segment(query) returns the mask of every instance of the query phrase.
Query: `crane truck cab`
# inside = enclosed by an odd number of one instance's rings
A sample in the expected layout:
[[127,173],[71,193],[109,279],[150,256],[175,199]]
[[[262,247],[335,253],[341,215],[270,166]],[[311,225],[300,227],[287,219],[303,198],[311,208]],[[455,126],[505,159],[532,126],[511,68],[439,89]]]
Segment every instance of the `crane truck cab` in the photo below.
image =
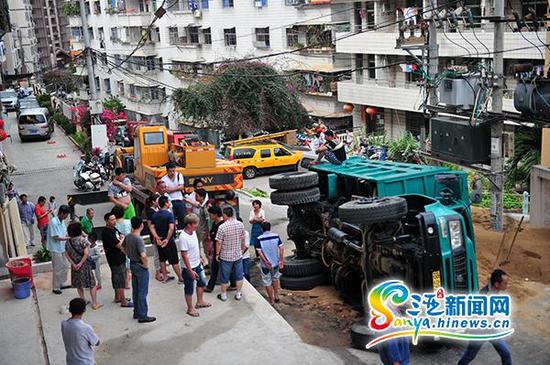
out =
[[185,187],[191,189],[195,179],[202,179],[205,189],[213,199],[225,201],[238,210],[238,198],[234,191],[241,188],[243,184],[242,167],[233,162],[216,158],[214,145],[204,142],[186,142],[186,139],[170,138],[167,128],[161,125],[145,125],[136,128],[133,147],[118,149],[115,154],[115,165],[124,168],[128,174],[133,174],[134,187],[132,194],[136,211],[144,207],[145,200],[151,193],[157,189],[157,183],[166,173],[165,165],[169,162],[174,162],[177,166],[176,172],[182,174]]

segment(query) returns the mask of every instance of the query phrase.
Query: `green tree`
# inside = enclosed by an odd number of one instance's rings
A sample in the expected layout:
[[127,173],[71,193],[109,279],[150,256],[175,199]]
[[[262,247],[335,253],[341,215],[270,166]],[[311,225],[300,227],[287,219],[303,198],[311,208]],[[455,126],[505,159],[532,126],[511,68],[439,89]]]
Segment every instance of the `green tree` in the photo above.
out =
[[200,82],[188,87],[175,90],[172,96],[176,110],[185,121],[183,123],[199,128],[205,128],[222,131],[228,136],[233,136],[262,130],[273,131],[294,128],[299,128],[307,124],[309,118],[307,112],[300,102],[297,93],[288,79],[282,76],[271,66],[258,62],[244,62],[221,65],[212,77],[205,77]]
[[60,90],[70,93],[78,90],[79,78],[78,76],[74,74],[76,68],[72,67],[68,67],[67,69],[58,69],[50,71],[45,73],[43,77],[44,83],[46,85],[46,89],[50,92]]
[[529,190],[531,168],[535,165],[540,163],[542,136],[542,130],[539,128],[526,128],[517,129],[514,138],[514,154],[507,162],[505,168],[505,188],[512,189]]
[[111,96],[106,98],[103,100],[103,108],[106,109],[110,110],[116,113],[121,113],[122,111],[123,113],[126,108],[125,104],[117,97],[115,96]]

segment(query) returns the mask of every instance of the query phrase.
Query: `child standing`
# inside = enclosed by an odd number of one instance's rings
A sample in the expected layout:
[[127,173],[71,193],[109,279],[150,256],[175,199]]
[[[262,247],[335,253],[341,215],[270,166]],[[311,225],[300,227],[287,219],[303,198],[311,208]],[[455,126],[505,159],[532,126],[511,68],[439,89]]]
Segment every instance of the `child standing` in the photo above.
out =
[[258,241],[256,248],[258,254],[260,258],[260,265],[262,284],[266,289],[270,304],[273,304],[279,302],[278,291],[278,287],[280,275],[281,275],[279,270],[283,268],[284,246],[279,236],[275,233],[270,231],[271,229],[271,224],[265,220],[262,224],[263,234],[258,237]]
[[95,272],[97,286],[96,289],[99,290],[102,288],[101,273],[101,268],[100,270],[101,262],[101,250],[97,243],[97,235],[93,230],[88,236],[88,240],[90,243],[89,253],[91,258],[93,259],[95,264],[95,268],[94,272]]

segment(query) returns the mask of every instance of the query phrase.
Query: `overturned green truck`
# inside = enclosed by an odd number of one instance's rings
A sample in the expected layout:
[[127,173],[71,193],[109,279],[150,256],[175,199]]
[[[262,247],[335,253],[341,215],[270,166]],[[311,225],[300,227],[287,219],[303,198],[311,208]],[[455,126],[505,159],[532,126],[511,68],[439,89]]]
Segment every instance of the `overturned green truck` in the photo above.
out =
[[[440,287],[453,292],[476,292],[478,288],[475,243],[466,173],[442,167],[370,160],[352,156],[341,165],[323,164],[308,167],[309,171],[293,172],[275,175],[270,178],[270,187],[276,189],[271,195],[272,204],[289,206],[287,232],[296,247],[294,256],[286,259],[281,285],[286,289],[307,290],[330,281],[347,298],[362,301],[365,317],[368,312],[367,294],[369,289],[379,281],[391,278],[402,279],[417,291],[431,291]],[[363,320],[351,327],[353,346],[363,348],[371,335]]]

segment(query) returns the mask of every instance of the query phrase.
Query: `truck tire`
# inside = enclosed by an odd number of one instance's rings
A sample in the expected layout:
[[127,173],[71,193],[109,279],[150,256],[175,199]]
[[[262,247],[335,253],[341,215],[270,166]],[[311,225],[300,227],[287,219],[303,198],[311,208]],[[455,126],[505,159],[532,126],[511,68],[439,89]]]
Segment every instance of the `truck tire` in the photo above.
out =
[[291,277],[298,278],[318,274],[324,272],[324,267],[320,260],[312,257],[310,258],[299,259],[294,256],[288,256],[284,258],[284,266],[282,270],[283,275],[287,277]]
[[374,337],[374,333],[368,326],[365,319],[361,319],[356,322],[351,326],[350,331],[352,346],[357,349],[367,351],[378,352],[378,350],[375,346],[367,350],[366,346]]
[[309,276],[299,277],[293,277],[281,276],[280,280],[281,288],[289,290],[298,290],[305,291],[310,290],[316,287],[316,286],[325,285],[329,282],[327,274],[324,272]]
[[275,191],[271,193],[271,203],[278,205],[290,205],[288,206],[310,203],[318,202],[320,199],[320,192],[319,188],[310,188],[308,189],[292,191]]
[[317,186],[319,181],[318,179],[318,175],[316,172],[308,171],[303,171],[299,172],[290,172],[274,175],[269,178],[269,184],[270,188],[277,190],[283,191],[287,191],[298,190]]
[[382,198],[369,198],[350,201],[341,205],[338,209],[340,220],[347,223],[360,225],[395,220],[400,218],[407,214],[407,203],[404,198],[396,197],[386,197]]

